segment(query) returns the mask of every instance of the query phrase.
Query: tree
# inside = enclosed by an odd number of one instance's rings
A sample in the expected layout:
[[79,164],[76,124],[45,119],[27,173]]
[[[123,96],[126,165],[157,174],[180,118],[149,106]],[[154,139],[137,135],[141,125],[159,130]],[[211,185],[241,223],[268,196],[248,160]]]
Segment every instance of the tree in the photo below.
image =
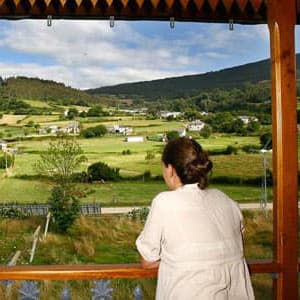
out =
[[145,158],[146,161],[148,161],[148,163],[151,163],[149,162],[155,158],[155,153],[153,151],[149,150],[147,150]]
[[271,132],[267,132],[263,134],[260,137],[260,143],[263,149],[272,149],[272,134]]
[[204,138],[208,138],[212,133],[212,129],[211,126],[207,125],[203,125],[205,126],[200,130],[200,136]]
[[75,119],[75,116],[76,118],[79,114],[78,110],[75,108],[71,108],[68,110],[67,117],[70,121],[71,120]]
[[81,135],[86,138],[100,137],[105,135],[107,133],[107,129],[106,127],[102,125],[97,125],[99,126],[91,127],[86,129],[81,132]]
[[260,128],[260,124],[259,122],[254,120],[250,120],[248,124],[247,125],[247,131],[253,133],[253,132],[257,132]]
[[97,117],[103,114],[103,110],[101,106],[97,105],[98,106],[95,106],[89,109],[86,115],[90,117]]
[[106,163],[100,162],[98,162],[93,164],[88,167],[88,177],[93,181],[98,181],[103,180],[107,181],[108,180],[118,180],[120,177],[119,172],[119,168],[113,168],[109,167]]
[[67,139],[65,136],[61,136],[58,141],[54,142],[50,142],[48,149],[40,155],[40,159],[36,163],[34,166],[36,170],[42,174],[49,176],[55,180],[59,185],[65,185],[69,183],[72,175],[76,169],[78,169],[81,163],[87,160],[85,156],[83,155],[83,151],[78,143],[73,139]]
[[169,133],[168,131],[166,135],[168,140],[169,141],[175,139],[179,137],[179,132],[177,131],[169,131]]
[[75,186],[71,184],[72,176],[75,170],[79,167],[82,162],[86,161],[86,157],[83,155],[83,151],[78,143],[73,139],[68,139],[64,136],[61,136],[58,141],[50,143],[48,149],[40,155],[40,158],[35,165],[35,168],[41,173],[52,177],[56,184],[52,189],[48,202],[50,205],[50,210],[52,214],[54,222],[52,224],[53,230],[59,232],[66,232],[67,230],[74,222],[79,215],[80,211],[80,207],[79,203],[80,193]]

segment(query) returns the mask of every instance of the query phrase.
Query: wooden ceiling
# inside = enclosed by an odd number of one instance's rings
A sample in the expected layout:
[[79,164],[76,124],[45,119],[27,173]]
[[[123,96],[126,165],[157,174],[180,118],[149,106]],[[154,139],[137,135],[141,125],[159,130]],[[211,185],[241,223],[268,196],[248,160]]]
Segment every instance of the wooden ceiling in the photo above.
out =
[[172,16],[177,21],[212,22],[227,22],[232,19],[237,23],[248,23],[252,24],[259,23],[266,23],[267,5],[267,0],[0,0],[0,18],[10,19],[29,18],[46,18],[50,15],[53,19],[58,18],[83,19],[108,19],[111,15],[117,20],[169,20]]

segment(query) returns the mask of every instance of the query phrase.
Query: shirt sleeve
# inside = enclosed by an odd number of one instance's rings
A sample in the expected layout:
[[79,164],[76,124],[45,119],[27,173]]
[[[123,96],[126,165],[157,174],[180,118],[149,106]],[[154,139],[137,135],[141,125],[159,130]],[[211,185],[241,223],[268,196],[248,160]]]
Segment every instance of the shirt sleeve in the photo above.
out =
[[143,258],[147,261],[152,262],[156,261],[160,259],[161,248],[162,236],[163,236],[162,219],[163,217],[160,203],[162,199],[159,195],[153,199],[151,207],[145,224],[144,228],[138,237],[136,241],[136,245],[139,252]]

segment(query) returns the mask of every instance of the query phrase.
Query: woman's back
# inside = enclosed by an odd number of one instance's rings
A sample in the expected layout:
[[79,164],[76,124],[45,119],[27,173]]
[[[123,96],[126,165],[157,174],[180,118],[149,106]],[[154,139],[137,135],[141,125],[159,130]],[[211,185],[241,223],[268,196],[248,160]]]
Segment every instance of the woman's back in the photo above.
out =
[[161,258],[164,262],[169,264],[175,267],[177,265],[193,267],[204,267],[210,264],[223,263],[243,256],[243,250],[241,234],[241,215],[236,203],[220,191],[211,189],[201,190],[197,187],[197,184],[188,184],[174,191],[161,193],[156,199],[158,212],[163,222],[163,228]]

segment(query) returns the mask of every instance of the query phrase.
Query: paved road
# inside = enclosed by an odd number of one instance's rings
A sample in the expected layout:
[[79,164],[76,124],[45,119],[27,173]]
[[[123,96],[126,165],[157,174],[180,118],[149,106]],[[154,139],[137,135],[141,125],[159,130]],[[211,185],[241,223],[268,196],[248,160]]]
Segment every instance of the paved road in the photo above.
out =
[[[105,207],[101,208],[102,215],[103,214],[118,214],[127,213],[136,208],[141,208],[137,206],[135,207]],[[243,203],[245,204],[240,204],[240,208],[243,209],[259,209],[261,208],[260,203]],[[268,202],[267,209],[272,209],[272,204]]]

